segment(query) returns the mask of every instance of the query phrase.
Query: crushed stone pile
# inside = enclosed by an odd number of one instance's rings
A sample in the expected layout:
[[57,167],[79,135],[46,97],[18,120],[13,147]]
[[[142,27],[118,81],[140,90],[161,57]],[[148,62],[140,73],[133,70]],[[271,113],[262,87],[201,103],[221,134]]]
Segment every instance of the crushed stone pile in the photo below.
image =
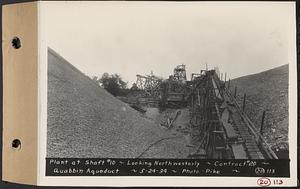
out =
[[47,132],[47,157],[101,158],[134,158],[139,156],[147,148],[160,139],[170,137],[169,133],[158,125],[153,120],[145,118],[141,114],[113,96],[94,82],[87,76],[82,73],[50,48],[48,50],[48,109]]

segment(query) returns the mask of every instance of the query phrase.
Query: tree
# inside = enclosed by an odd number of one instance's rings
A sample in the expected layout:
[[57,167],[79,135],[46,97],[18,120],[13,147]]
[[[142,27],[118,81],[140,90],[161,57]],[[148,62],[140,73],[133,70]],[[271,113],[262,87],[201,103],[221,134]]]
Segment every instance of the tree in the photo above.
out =
[[127,83],[122,80],[121,76],[117,74],[113,74],[111,75],[107,73],[104,73],[100,79],[98,80],[101,86],[113,95],[115,96],[119,96],[124,95],[124,90],[128,89],[127,88]]
[[129,89],[132,90],[138,90],[137,84],[135,83],[133,83],[131,88]]
[[96,82],[98,83],[99,82],[99,78],[96,76],[92,76],[91,79]]

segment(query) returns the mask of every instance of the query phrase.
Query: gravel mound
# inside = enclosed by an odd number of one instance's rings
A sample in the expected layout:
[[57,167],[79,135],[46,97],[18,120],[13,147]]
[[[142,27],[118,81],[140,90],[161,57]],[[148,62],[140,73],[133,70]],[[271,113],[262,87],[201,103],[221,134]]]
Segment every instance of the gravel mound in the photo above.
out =
[[47,157],[102,158],[133,158],[137,157],[152,144],[159,140],[170,136],[167,132],[152,120],[142,117],[141,114],[113,96],[106,91],[52,50],[48,49],[48,98]]
[[237,99],[241,105],[242,104],[244,92],[247,94],[246,106],[245,111],[249,117],[259,129],[261,124],[262,114],[264,110],[266,110],[265,121],[263,132],[263,134],[267,141],[276,152],[288,150],[288,80],[288,65],[285,65],[260,73],[238,78],[231,81],[231,90],[234,94],[234,87],[237,86],[238,95]]

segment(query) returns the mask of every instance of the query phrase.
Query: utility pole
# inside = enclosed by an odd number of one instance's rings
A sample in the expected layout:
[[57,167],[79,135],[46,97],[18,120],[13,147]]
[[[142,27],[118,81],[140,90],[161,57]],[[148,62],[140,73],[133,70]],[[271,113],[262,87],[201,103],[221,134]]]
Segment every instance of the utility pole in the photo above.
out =
[[237,90],[237,86],[235,86],[234,95],[235,99],[236,98]]
[[243,113],[245,109],[246,96],[246,93],[244,94],[243,103]]
[[263,130],[265,115],[266,111],[263,111],[261,123],[260,130],[260,134],[263,135]]

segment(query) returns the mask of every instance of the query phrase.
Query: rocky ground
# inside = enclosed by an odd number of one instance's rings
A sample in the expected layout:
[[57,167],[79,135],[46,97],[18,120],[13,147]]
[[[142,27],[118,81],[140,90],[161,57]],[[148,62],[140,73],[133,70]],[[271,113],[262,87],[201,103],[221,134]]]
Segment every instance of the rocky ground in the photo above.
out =
[[143,115],[126,104],[114,97],[83,74],[51,49],[49,49],[48,56],[48,102],[47,147],[47,157],[100,158],[134,158],[140,156],[146,158],[177,158],[185,156],[184,150],[186,147],[182,143],[185,139],[183,135],[179,132],[171,132],[167,129],[160,126],[158,119],[154,118],[159,115],[155,110],[149,111],[147,115]]
[[[158,108],[147,108],[146,116],[154,121],[171,134],[171,136],[158,141],[145,151],[141,156],[141,158],[145,157],[160,158],[187,158],[191,153],[196,150],[190,145],[192,141],[191,142],[189,119],[190,121],[189,113],[188,109],[184,108],[185,109],[167,109],[161,112],[159,112]],[[167,126],[167,119],[174,119],[170,127]]]
[[[231,81],[230,88],[233,94],[234,92],[234,87],[237,86],[237,99],[240,105],[242,105],[243,99],[244,94],[246,93],[246,102],[245,111],[247,114],[257,127],[259,130],[261,123],[262,116],[264,109],[266,112],[265,117],[265,121],[263,131],[263,135],[266,139],[268,143],[272,146],[273,150],[282,155],[282,151],[288,151],[288,126],[289,128],[288,119],[288,65],[285,65],[263,72],[256,74],[238,78]],[[283,156],[286,157],[287,153],[283,154]]]

